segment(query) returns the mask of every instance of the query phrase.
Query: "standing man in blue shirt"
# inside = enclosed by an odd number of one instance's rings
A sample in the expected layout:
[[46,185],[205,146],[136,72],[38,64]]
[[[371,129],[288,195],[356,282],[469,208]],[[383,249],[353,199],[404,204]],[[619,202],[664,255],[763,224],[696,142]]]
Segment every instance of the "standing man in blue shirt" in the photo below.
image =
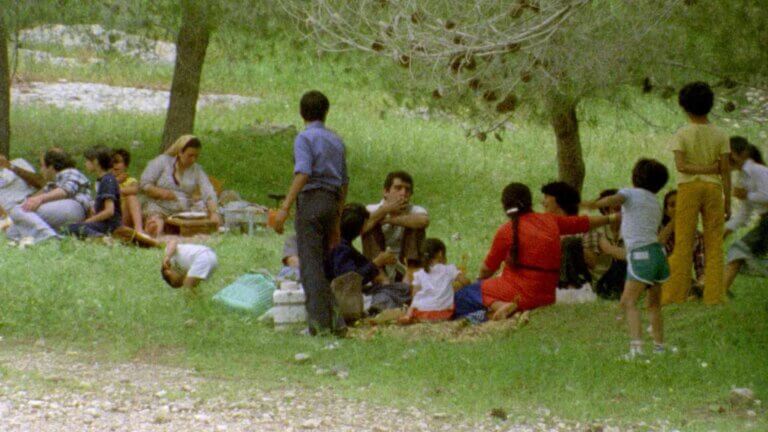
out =
[[319,91],[309,91],[302,96],[300,103],[300,112],[307,128],[297,135],[294,144],[294,178],[285,199],[275,217],[275,231],[281,233],[294,201],[297,207],[295,221],[300,268],[300,277],[306,296],[307,316],[310,334],[329,331],[342,336],[346,330],[344,322],[337,310],[335,301],[324,269],[332,243],[337,239],[339,231],[339,218],[344,205],[348,184],[345,150],[345,146],[341,139],[324,125],[329,106],[328,98]]

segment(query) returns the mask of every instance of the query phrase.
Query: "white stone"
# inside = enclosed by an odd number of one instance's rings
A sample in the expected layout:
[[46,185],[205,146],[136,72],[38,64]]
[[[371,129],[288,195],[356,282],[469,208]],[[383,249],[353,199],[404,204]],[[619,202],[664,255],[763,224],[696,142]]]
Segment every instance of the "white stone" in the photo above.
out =
[[[40,104],[85,111],[92,113],[106,111],[122,111],[153,114],[164,113],[167,109],[170,95],[169,91],[128,87],[113,86],[95,83],[71,83],[65,82],[53,83],[32,82],[23,84],[16,83],[11,90],[12,103],[21,105]],[[205,106],[216,105],[222,105],[230,107],[252,104],[257,104],[261,102],[260,98],[235,95],[207,94],[201,94],[198,100],[198,110]]]
[[308,419],[302,423],[302,428],[307,429],[314,429],[318,428],[321,424],[322,423],[320,419]]
[[298,353],[294,356],[294,360],[299,363],[303,363],[308,361],[311,357],[309,354],[305,353]]

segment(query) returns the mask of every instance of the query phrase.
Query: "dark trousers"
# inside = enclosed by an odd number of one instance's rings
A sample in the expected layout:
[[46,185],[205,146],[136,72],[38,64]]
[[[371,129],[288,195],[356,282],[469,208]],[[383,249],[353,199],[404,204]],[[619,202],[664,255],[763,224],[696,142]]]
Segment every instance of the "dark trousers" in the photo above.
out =
[[[401,245],[401,250],[399,260],[410,266],[420,266],[421,247],[425,238],[425,229],[413,229],[405,228]],[[380,253],[386,250],[386,246],[385,237],[381,228],[381,225],[377,225],[369,231],[363,234],[361,238],[363,249],[363,253],[368,260],[372,260]],[[405,275],[399,275],[399,280]]]
[[338,222],[338,197],[336,193],[323,189],[316,189],[299,193],[295,223],[300,269],[300,276],[306,297],[307,320],[311,334],[327,331],[340,332],[346,327],[339,313],[325,270],[325,264],[329,255],[331,236]]

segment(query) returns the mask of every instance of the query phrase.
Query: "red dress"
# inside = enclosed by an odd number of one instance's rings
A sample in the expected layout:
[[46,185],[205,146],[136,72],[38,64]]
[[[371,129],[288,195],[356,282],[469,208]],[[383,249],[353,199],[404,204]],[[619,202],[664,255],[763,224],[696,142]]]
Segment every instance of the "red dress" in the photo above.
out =
[[[561,259],[560,236],[581,233],[589,231],[589,219],[585,216],[559,216],[542,213],[528,213],[520,217],[519,221],[517,266],[511,268],[505,265],[500,276],[487,279],[481,282],[482,302],[488,308],[494,301],[517,302],[517,310],[528,310],[554,303],[556,289],[559,278]],[[495,272],[508,257],[512,243],[512,222],[508,221],[499,227],[485,261],[485,267]]]

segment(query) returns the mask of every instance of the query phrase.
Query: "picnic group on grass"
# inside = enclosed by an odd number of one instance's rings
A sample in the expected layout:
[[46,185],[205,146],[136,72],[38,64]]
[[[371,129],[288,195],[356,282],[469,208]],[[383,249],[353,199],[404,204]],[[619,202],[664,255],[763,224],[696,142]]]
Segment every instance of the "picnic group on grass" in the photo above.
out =
[[[708,84],[694,81],[681,89],[677,98],[689,121],[669,140],[675,163],[677,187],[659,198],[670,177],[667,168],[655,159],[638,159],[622,189],[604,189],[594,201],[582,201],[579,191],[563,181],[541,186],[543,213],[535,212],[532,190],[521,181],[512,181],[501,189],[500,210],[509,220],[498,227],[478,274],[470,275],[464,266],[451,264],[445,242],[425,235],[431,219],[426,209],[411,202],[415,186],[414,178],[405,171],[391,171],[384,180],[382,200],[373,204],[347,203],[348,177],[345,146],[340,137],[324,125],[330,105],[326,96],[316,90],[303,94],[299,111],[307,127],[295,137],[293,180],[272,221],[274,231],[281,233],[295,203],[295,235],[286,239],[281,276],[297,278],[305,291],[308,333],[345,335],[347,326],[331,287],[333,282],[353,274],[367,298],[368,315],[397,308],[401,325],[463,318],[476,322],[507,319],[513,314],[588,295],[620,299],[629,327],[631,359],[643,353],[639,299],[645,295],[655,353],[665,352],[661,306],[697,297],[710,306],[723,303],[737,274],[744,271],[768,277],[768,172],[758,148],[742,136],[729,137],[707,119],[715,98]],[[36,242],[68,236],[103,237],[125,229],[151,239],[163,234],[167,218],[180,212],[199,211],[215,224],[220,224],[216,191],[198,160],[202,145],[197,137],[186,134],[148,164],[139,180],[128,176],[131,154],[124,149],[92,148],[84,153],[84,167],[97,178],[94,199],[89,178],[75,168],[75,161],[61,148],[49,148],[41,157],[39,174],[23,159],[11,160],[0,154],[0,206],[11,222],[5,233],[12,242]],[[163,279],[171,286],[194,288],[217,268],[217,256],[209,247],[172,241],[166,243],[161,267]],[[754,213],[760,216],[756,224],[723,254],[723,239],[750,224]],[[731,217],[731,195],[740,201],[737,214]],[[739,171],[737,186],[731,187],[731,170]],[[598,210],[597,215],[578,215],[581,210]],[[362,251],[353,244],[360,237]],[[700,215],[704,231],[698,231]]]

